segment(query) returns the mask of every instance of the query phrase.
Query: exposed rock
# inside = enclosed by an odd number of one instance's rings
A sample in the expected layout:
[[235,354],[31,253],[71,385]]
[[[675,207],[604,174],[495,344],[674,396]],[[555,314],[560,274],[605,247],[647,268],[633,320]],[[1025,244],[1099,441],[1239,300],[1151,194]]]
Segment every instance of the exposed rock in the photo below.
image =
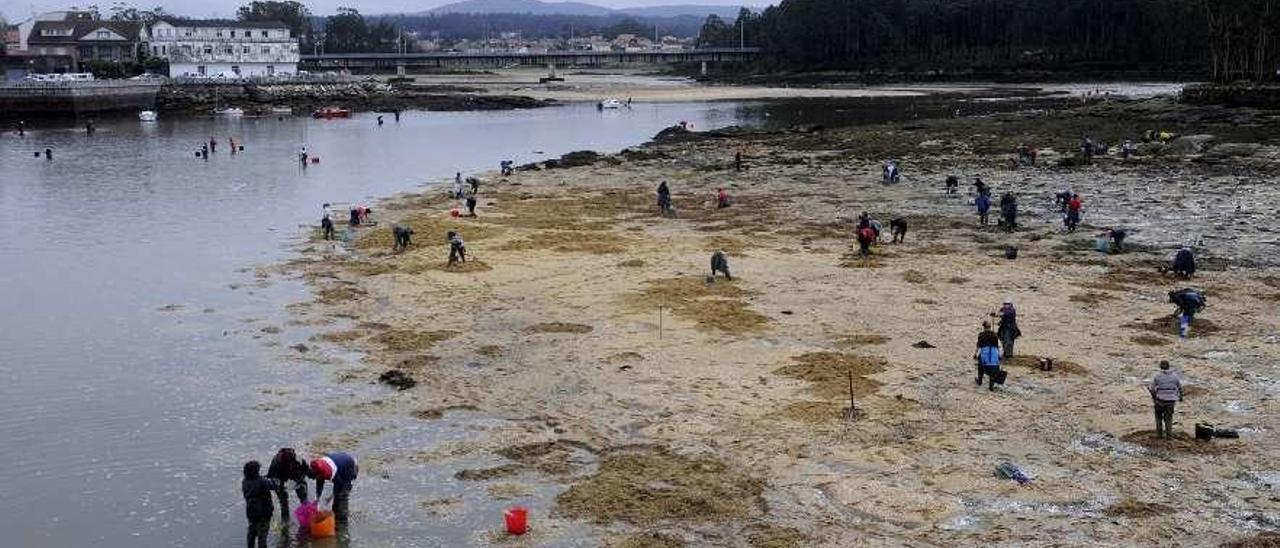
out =
[[1182,155],[1197,154],[1203,152],[1215,138],[1215,136],[1203,134],[1180,136],[1162,147],[1161,153],[1167,155]]
[[1219,145],[1213,146],[1207,154],[1217,157],[1243,157],[1254,156],[1263,148],[1262,145],[1255,143],[1224,143]]
[[400,390],[405,390],[416,386],[417,381],[415,380],[402,370],[398,369],[390,369],[380,375],[379,381],[385,384],[395,387]]

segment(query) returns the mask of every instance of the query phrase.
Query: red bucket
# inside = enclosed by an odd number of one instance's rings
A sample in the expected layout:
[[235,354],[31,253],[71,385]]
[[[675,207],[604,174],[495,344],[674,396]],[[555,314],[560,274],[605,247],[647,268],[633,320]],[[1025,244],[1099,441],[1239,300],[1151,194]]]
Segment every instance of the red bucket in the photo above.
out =
[[528,513],[526,508],[517,506],[506,510],[504,514],[507,532],[514,535],[522,535],[528,531],[527,517]]

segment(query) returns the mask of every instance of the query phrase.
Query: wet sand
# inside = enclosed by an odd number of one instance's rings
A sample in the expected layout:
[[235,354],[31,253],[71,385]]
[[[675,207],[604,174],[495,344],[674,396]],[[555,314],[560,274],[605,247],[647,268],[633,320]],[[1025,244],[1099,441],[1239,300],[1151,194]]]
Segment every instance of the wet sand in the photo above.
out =
[[[1210,545],[1250,536],[1280,523],[1276,460],[1280,274],[1275,265],[1274,142],[1243,156],[1203,151],[1102,159],[1090,166],[1013,168],[1008,151],[1025,139],[1038,143],[1050,165],[1089,127],[1098,138],[1158,123],[1236,143],[1275,120],[1262,112],[1237,121],[1144,104],[1115,103],[1056,113],[1024,113],[799,133],[684,134],[579,167],[483,176],[477,218],[450,218],[455,202],[436,190],[388,201],[381,226],[364,230],[350,248],[313,239],[288,269],[311,281],[318,299],[293,309],[302,322],[342,314],[354,323],[329,339],[367,353],[364,361],[338,373],[343,382],[371,382],[396,367],[418,383],[378,402],[377,411],[434,420],[454,409],[477,409],[522,421],[481,439],[425,451],[370,455],[381,462],[432,462],[459,455],[500,456],[505,464],[456,479],[488,483],[495,494],[520,492],[525,470],[565,487],[542,526],[553,531],[583,524],[612,546],[842,546],[999,544]],[[1170,359],[1192,389],[1178,408],[1176,429],[1186,435],[1201,421],[1241,429],[1240,440],[1152,440],[1152,411],[1144,385],[1160,359]],[[1004,388],[975,387],[971,356],[979,326],[1006,296],[1015,299],[1023,333]],[[1012,234],[977,225],[966,186],[974,174],[1022,198],[1024,227]],[[851,222],[864,209],[883,222],[904,216],[912,225],[904,244],[880,244],[870,260],[856,257]],[[1205,289],[1209,303],[1189,339],[1178,339],[1168,323],[1167,291],[1190,285]],[[1156,268],[1175,247],[1189,240],[1209,242],[1202,274],[1189,283],[1167,278]],[[1069,236],[1051,207],[1052,195],[1066,185],[1083,194],[1086,224]],[[1094,235],[1113,222],[1136,228],[1128,254],[1108,255],[1092,251]],[[709,255],[718,248],[728,252],[735,280],[706,283]],[[471,259],[464,267],[447,267],[446,230],[460,231]],[[652,192],[661,179],[671,182],[678,218],[657,216]],[[391,221],[413,225],[416,244],[404,253],[391,252]],[[1027,487],[993,476],[1001,461],[1013,461],[1035,477]],[[887,156],[902,160],[903,184],[881,186],[878,165]],[[965,176],[959,195],[944,194],[941,180],[949,173]],[[715,188],[729,187],[735,205],[715,208]],[[1054,357],[1059,366],[1048,373],[1035,367],[1038,357]],[[745,152],[747,171],[733,171],[733,151]],[[1017,261],[1003,258],[1009,244],[1021,249]],[[487,532],[480,544],[500,542]]]

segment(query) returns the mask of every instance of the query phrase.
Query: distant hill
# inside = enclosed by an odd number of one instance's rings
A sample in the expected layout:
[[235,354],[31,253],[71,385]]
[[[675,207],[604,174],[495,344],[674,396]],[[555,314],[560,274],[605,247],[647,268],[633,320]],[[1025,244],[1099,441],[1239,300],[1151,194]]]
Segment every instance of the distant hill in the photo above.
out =
[[544,2],[537,0],[464,0],[464,1],[448,4],[429,10],[424,13],[433,14],[456,13],[479,14],[514,13],[519,14],[550,15],[548,14],[599,16],[612,14],[614,10],[590,4],[578,2]]
[[592,16],[625,15],[637,17],[668,17],[691,16],[704,18],[712,14],[731,21],[735,19],[740,8],[733,6],[701,5],[671,5],[620,9],[616,10],[583,2],[543,2],[539,0],[464,0],[460,2],[443,5],[423,13],[428,14],[462,13],[471,14],[493,14],[504,13],[544,15],[573,15]]
[[709,5],[698,5],[688,4],[686,5],[668,5],[618,9],[617,12],[638,17],[664,17],[695,16],[701,18],[714,14],[731,23],[736,19],[741,8],[737,6]]

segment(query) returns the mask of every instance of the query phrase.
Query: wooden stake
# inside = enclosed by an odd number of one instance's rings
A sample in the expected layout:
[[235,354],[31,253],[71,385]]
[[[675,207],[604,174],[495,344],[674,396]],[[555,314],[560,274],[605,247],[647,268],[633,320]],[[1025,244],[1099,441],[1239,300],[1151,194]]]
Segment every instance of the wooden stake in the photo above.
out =
[[856,412],[856,408],[854,404],[854,394],[853,375],[852,371],[848,371],[848,380],[850,403],[850,409],[852,412]]

